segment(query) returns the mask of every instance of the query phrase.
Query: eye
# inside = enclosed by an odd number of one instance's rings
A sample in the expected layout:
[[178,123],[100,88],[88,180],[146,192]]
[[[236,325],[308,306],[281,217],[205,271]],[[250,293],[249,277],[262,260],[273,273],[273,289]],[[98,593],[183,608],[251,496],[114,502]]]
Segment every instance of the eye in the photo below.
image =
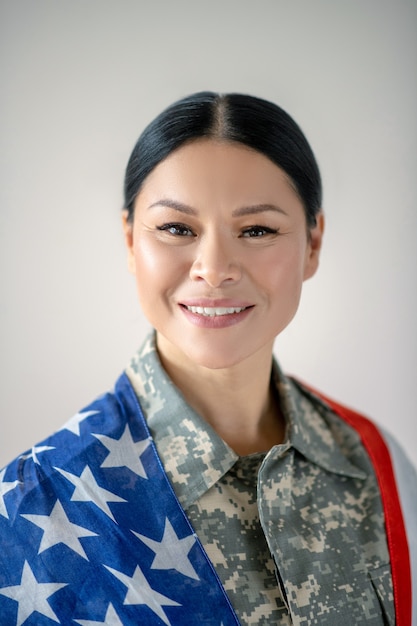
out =
[[273,235],[278,234],[279,230],[265,226],[255,225],[250,227],[243,230],[241,236],[245,238],[259,238],[263,237],[267,235]]
[[187,226],[183,224],[179,223],[168,223],[161,226],[157,226],[157,230],[161,231],[166,232],[171,235],[181,237],[187,237],[194,236],[194,232]]

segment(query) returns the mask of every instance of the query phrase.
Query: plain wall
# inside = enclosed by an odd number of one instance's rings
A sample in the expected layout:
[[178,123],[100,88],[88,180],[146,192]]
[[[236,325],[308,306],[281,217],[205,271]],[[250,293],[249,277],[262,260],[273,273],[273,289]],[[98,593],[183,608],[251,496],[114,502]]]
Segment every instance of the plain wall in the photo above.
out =
[[394,434],[417,464],[415,391],[416,355],[417,190],[416,185],[417,141],[416,110],[417,2],[404,0],[298,0],[124,1],[94,0],[14,0],[0,3],[1,151],[0,175],[1,283],[1,409],[0,466],[54,430],[96,396],[111,387],[148,330],[136,300],[134,281],[127,272],[120,223],[123,172],[130,152],[144,125],[171,101],[196,90],[242,91],[270,99],[284,107],[300,124],[312,144],[322,170],[327,230],[319,274],[306,284],[298,317],[276,342],[276,352],[284,368],[343,402],[362,410]]

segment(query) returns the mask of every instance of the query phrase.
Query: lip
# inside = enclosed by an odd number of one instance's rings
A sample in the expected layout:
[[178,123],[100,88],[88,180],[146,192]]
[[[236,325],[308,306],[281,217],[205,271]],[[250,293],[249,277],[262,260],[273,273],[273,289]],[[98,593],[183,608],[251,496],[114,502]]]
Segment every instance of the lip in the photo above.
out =
[[219,308],[245,308],[253,306],[253,303],[251,302],[238,299],[225,298],[221,299],[209,298],[194,298],[190,299],[182,300],[179,304],[183,306],[190,307],[196,307]]
[[[190,323],[201,328],[214,329],[223,329],[243,322],[252,312],[254,305],[241,303],[243,301],[229,300],[213,300],[201,299],[197,301],[196,300],[179,303],[179,306],[184,315]],[[208,316],[190,311],[187,307],[194,307],[219,308],[243,308],[239,312],[220,315]]]

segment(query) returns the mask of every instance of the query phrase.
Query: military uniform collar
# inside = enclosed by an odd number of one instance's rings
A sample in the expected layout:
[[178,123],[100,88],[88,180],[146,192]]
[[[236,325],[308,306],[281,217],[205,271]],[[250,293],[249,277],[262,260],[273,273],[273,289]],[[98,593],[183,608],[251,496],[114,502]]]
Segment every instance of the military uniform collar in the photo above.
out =
[[[217,434],[206,421],[189,406],[178,388],[174,385],[161,365],[157,352],[154,332],[147,339],[131,361],[126,372],[137,395],[163,464],[181,504],[186,509],[196,501],[231,469],[239,457]],[[279,449],[292,447],[309,460],[330,472],[363,479],[366,475],[348,460],[334,437],[330,423],[335,414],[326,404],[281,372],[278,365],[274,360],[273,369],[273,378],[278,390],[282,410],[287,426],[286,440],[282,446],[275,446],[266,457],[281,453]]]
[[340,419],[324,401],[297,381],[284,375],[276,361],[274,361],[272,375],[278,390],[282,411],[287,424],[287,431],[286,438],[295,449],[310,461],[328,471],[350,477],[362,479],[366,478],[366,474],[349,460],[345,454],[344,449],[354,450],[356,446],[360,444],[358,434],[344,423],[340,429]]
[[189,406],[179,389],[174,385],[162,366],[157,353],[154,333],[146,339],[142,347],[133,358],[126,372],[137,395],[165,470],[182,505],[186,509],[195,502],[231,469],[239,457],[217,434],[205,420]]

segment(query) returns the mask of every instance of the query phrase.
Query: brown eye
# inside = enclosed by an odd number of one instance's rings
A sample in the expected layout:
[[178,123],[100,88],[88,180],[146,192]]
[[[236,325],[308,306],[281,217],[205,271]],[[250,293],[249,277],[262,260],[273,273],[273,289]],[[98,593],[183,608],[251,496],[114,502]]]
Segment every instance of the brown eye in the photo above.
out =
[[193,231],[187,226],[183,224],[179,223],[168,223],[157,227],[157,230],[167,232],[172,235],[181,237],[194,236]]
[[258,238],[263,237],[270,234],[277,234],[278,230],[274,229],[264,226],[252,226],[243,231],[241,236],[247,238]]

